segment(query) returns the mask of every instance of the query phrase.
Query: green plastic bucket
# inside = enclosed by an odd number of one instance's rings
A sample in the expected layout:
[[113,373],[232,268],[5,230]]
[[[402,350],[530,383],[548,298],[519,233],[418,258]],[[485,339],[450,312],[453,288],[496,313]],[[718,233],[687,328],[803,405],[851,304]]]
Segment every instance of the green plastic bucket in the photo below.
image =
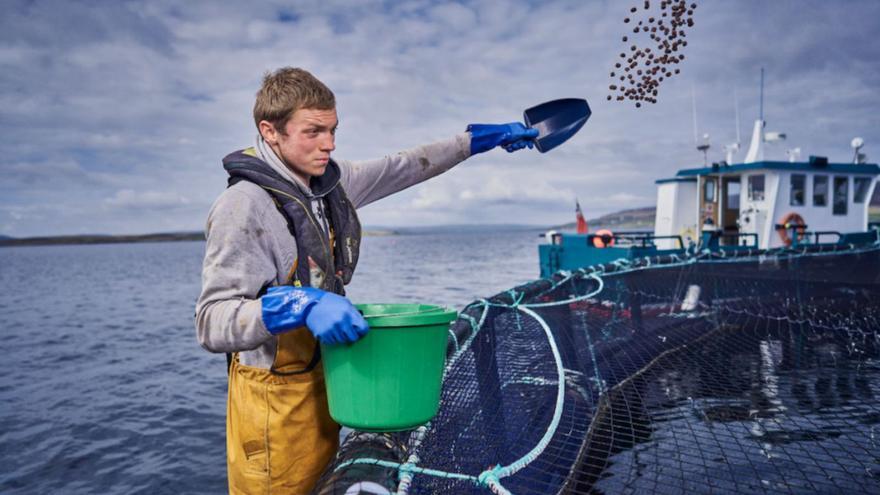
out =
[[321,346],[330,413],[335,422],[358,430],[378,432],[399,431],[414,428],[431,420],[438,411],[449,325],[457,316],[456,311],[448,308],[421,304],[363,304],[356,306],[364,315],[371,328],[365,337],[353,344]]

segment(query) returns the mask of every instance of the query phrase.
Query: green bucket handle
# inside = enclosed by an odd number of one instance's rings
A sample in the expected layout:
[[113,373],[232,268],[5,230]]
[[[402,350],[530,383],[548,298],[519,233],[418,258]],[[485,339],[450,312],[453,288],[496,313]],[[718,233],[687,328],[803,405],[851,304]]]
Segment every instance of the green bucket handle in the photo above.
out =
[[378,314],[364,315],[362,310],[358,309],[358,310],[365,319],[376,318],[394,317],[407,316],[412,316],[432,313],[451,310],[452,308],[441,306],[436,306],[432,308],[425,310],[406,312],[396,313]]

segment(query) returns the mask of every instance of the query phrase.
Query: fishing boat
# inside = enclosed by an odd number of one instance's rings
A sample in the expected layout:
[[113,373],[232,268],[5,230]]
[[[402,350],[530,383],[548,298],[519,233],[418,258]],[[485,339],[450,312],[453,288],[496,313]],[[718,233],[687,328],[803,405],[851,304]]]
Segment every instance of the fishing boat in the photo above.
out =
[[[672,177],[658,180],[654,231],[618,233],[607,231],[585,234],[547,232],[547,243],[539,247],[541,276],[546,277],[559,270],[570,270],[617,260],[660,255],[682,255],[687,251],[708,249],[722,251],[789,248],[808,245],[839,244],[863,244],[877,241],[878,225],[869,222],[869,204],[880,175],[880,166],[865,162],[865,155],[860,151],[865,142],[859,138],[853,139],[854,157],[850,163],[832,163],[824,156],[809,156],[808,161],[797,161],[798,152],[790,149],[788,161],[767,160],[764,155],[767,142],[784,138],[785,134],[764,132],[765,122],[762,117],[755,122],[749,150],[741,163],[724,160],[705,166],[680,170]],[[697,147],[705,152],[706,144]]]

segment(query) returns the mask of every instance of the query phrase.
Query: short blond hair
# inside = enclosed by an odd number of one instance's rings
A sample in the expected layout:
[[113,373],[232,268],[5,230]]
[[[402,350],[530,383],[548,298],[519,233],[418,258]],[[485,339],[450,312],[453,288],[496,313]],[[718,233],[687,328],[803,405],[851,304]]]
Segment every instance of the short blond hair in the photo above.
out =
[[283,133],[287,123],[297,110],[302,109],[331,110],[335,109],[335,96],[329,88],[307,71],[299,68],[289,67],[284,67],[272,72],[267,72],[264,77],[261,88],[257,93],[253,113],[255,123],[259,130],[259,123],[264,120],[272,123],[276,130]]

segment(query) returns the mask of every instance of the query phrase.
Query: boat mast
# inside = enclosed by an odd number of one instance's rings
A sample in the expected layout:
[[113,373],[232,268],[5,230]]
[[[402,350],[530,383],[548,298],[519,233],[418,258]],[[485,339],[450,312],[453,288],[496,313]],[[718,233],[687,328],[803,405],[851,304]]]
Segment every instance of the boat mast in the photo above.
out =
[[744,163],[752,163],[764,160],[764,140],[763,129],[765,126],[763,111],[763,98],[764,70],[762,66],[761,72],[759,118],[754,124],[752,136],[749,148],[745,158]]
[[760,73],[760,94],[759,117],[762,122],[764,120],[763,111],[763,99],[764,77],[764,69],[762,66]]
[[740,128],[740,121],[738,107],[738,93],[735,87],[734,91],[735,107],[735,119],[736,141],[723,147],[726,154],[726,164],[732,164],[734,155],[740,148],[741,143]]

